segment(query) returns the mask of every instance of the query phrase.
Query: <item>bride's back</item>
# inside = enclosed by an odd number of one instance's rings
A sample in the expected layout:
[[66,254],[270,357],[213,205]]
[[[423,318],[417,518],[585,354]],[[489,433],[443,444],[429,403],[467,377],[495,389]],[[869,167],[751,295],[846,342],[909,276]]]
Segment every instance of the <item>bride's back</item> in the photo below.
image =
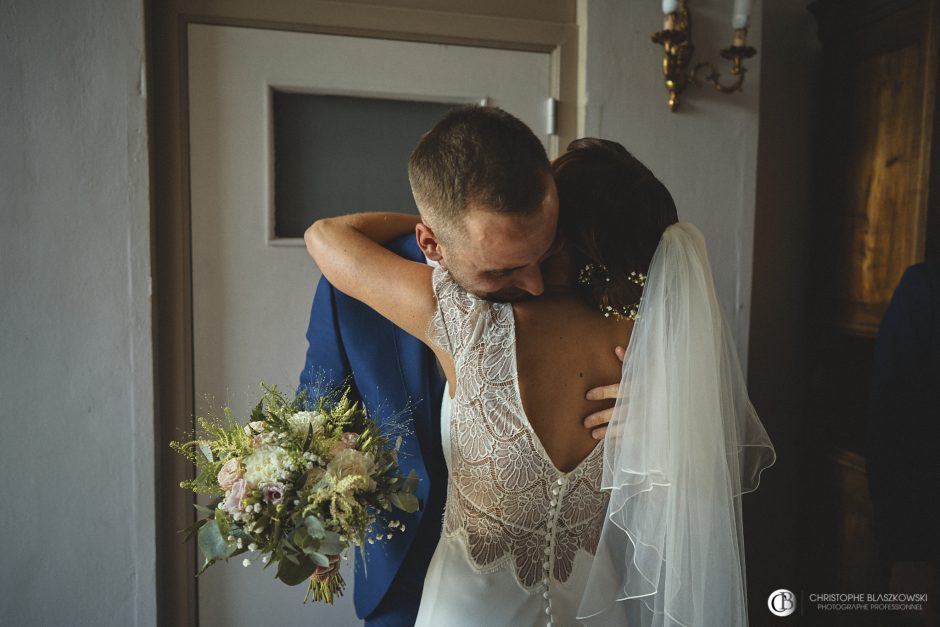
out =
[[618,143],[595,138],[583,138],[570,143],[568,150],[551,164],[559,198],[559,234],[563,247],[542,265],[546,284],[559,287],[536,299],[515,304],[518,373],[522,404],[529,421],[557,468],[565,470],[576,466],[598,443],[582,422],[587,415],[613,406],[613,402],[586,401],[585,394],[591,388],[621,382],[622,365],[613,350],[617,345],[627,348],[651,260],[666,227],[677,221],[675,204],[669,192],[650,170]]
[[588,401],[585,396],[590,388],[620,382],[622,365],[614,351],[615,346],[627,346],[634,321],[605,317],[573,293],[547,293],[536,300],[520,302],[513,305],[516,335],[516,352],[520,393],[526,416],[552,462],[561,471],[568,472],[587,456],[598,442],[583,424],[584,418],[591,413],[613,406],[613,401]]

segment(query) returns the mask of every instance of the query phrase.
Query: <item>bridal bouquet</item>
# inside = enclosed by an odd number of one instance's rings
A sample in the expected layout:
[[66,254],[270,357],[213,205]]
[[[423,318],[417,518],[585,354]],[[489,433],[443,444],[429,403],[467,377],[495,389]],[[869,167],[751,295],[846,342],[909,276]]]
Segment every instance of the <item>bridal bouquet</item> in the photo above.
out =
[[[205,561],[197,576],[217,561],[247,552],[258,553],[266,568],[277,562],[277,578],[290,586],[309,581],[305,598],[332,603],[334,597],[342,594],[345,584],[337,569],[330,569],[349,546],[359,546],[364,556],[363,543],[392,536],[367,537],[381,512],[416,511],[420,505],[414,494],[418,478],[413,470],[406,479],[399,474],[398,455],[400,436],[393,445],[359,404],[350,401],[348,387],[306,404],[306,390],[291,401],[276,389],[261,383],[264,393],[245,426],[238,423],[227,406],[221,416],[196,418],[202,434],[186,442],[171,441],[170,446],[197,465],[196,479],[180,482],[181,487],[220,498],[214,507],[194,506],[206,516],[185,530],[187,541],[196,533]],[[386,527],[404,531],[404,526],[391,519]],[[242,564],[249,566],[253,560],[246,558]]]

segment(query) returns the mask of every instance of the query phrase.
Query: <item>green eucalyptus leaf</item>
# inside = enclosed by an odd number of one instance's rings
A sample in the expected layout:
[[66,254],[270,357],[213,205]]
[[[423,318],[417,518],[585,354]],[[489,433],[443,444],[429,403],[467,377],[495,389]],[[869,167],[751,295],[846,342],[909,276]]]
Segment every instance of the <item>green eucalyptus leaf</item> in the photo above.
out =
[[301,551],[308,556],[319,552],[315,542],[312,544],[310,544],[302,548]]
[[227,537],[229,535],[235,535],[230,533],[230,524],[227,513],[221,509],[216,509],[214,513],[214,521],[218,528],[219,532],[223,537]]
[[317,517],[311,515],[305,518],[305,526],[308,533],[313,539],[319,539],[323,537],[326,531],[321,522]]
[[211,449],[208,445],[204,443],[200,443],[199,448],[206,460],[210,463],[214,461],[213,453]]
[[404,482],[402,490],[413,494],[416,490],[418,485],[419,479],[415,470],[413,468]]
[[389,497],[393,505],[402,510],[409,513],[413,513],[419,509],[419,501],[414,495],[406,492],[394,492],[389,495]]
[[212,561],[222,559],[226,559],[234,553],[237,548],[235,544],[227,542],[220,531],[218,526],[214,520],[208,522],[200,528],[198,536],[198,544],[202,552],[207,560]]
[[276,578],[291,586],[300,584],[307,580],[314,571],[316,566],[308,557],[303,554],[299,560],[295,557],[285,554],[285,557],[290,557],[293,559],[283,559],[279,561]]
[[343,544],[340,540],[339,534],[335,532],[327,530],[325,533],[325,537],[319,542],[319,551],[328,555],[338,555],[344,548]]
[[329,558],[325,555],[321,553],[317,552],[307,554],[309,558],[316,566],[325,567],[329,567]]
[[299,548],[303,548],[309,541],[311,539],[305,527],[298,527],[291,535],[291,539],[294,545],[295,545]]

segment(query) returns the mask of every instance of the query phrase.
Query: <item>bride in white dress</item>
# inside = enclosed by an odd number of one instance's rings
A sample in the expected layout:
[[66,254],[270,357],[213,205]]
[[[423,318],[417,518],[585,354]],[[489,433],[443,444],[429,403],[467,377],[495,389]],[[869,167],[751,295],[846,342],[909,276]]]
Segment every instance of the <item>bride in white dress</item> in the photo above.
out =
[[[434,349],[449,380],[442,413],[442,438],[449,474],[442,535],[425,580],[417,622],[421,626],[627,625],[631,627],[748,625],[740,495],[757,487],[761,470],[775,462],[774,450],[748,399],[731,336],[716,298],[703,238],[693,225],[677,222],[671,197],[656,177],[617,143],[589,139],[576,141],[553,165],[560,201],[560,252],[543,266],[546,293],[537,299],[513,303],[489,303],[463,290],[444,267],[433,268],[398,258],[380,245],[414,228],[415,217],[392,214],[362,214],[321,221],[308,230],[307,245],[325,276],[341,290],[375,308]],[[585,390],[621,378],[605,440],[591,440],[580,418],[599,406],[584,398]],[[388,276],[394,276],[398,294],[381,293]],[[613,356],[614,345],[628,346],[623,365]]]
[[[570,470],[557,469],[526,416],[521,397],[516,359],[516,334],[513,304],[486,302],[462,290],[442,267],[433,271],[433,283],[438,305],[428,333],[430,341],[454,357],[457,383],[453,400],[447,387],[442,412],[442,441],[449,477],[442,536],[429,566],[416,625],[569,625],[579,606],[607,507],[608,495],[599,488],[603,467],[603,440]],[[578,415],[567,417],[576,424]]]

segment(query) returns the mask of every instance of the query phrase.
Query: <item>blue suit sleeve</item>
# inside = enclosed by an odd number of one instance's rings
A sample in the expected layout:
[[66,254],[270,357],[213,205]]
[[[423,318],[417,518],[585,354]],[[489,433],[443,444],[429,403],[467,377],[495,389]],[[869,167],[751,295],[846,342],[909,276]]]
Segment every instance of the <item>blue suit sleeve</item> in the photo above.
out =
[[[305,365],[301,373],[297,394],[306,389],[308,399],[315,399],[333,389],[346,383],[353,383],[351,376],[352,372],[343,342],[339,320],[336,289],[325,278],[321,278],[316,291],[311,308],[310,318],[306,335],[308,344]],[[353,393],[358,401],[358,395],[354,388]]]
[[938,432],[935,381],[930,381],[930,362],[938,357],[932,353],[935,311],[931,301],[930,282],[923,266],[912,266],[906,270],[893,296],[880,327],[873,360],[866,447],[866,463],[876,536],[887,561],[926,559],[933,552],[938,519],[936,499],[928,496],[937,489],[933,483],[936,469],[931,469],[928,462],[937,456]]

